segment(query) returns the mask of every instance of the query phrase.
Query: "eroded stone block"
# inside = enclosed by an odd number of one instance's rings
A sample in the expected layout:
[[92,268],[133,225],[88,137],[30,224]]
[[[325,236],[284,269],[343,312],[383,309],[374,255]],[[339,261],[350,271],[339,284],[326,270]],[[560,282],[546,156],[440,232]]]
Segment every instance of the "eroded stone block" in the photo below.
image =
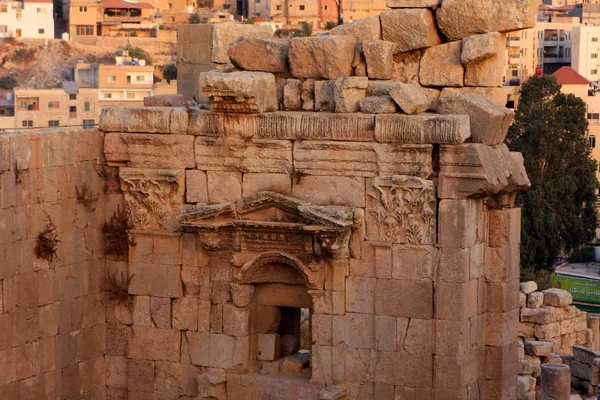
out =
[[334,94],[335,112],[352,113],[359,111],[359,101],[365,97],[366,91],[368,84],[368,79],[365,77],[349,77],[347,78],[341,78],[336,80],[334,86]]
[[468,116],[462,115],[446,115],[426,114],[414,116],[400,115],[386,115],[382,114],[375,117],[375,136],[378,142],[407,143],[438,143],[459,144],[464,142],[471,135]]
[[390,90],[389,94],[399,107],[407,114],[419,114],[424,112],[430,108],[435,99],[429,96],[427,90],[422,87],[415,81],[408,83],[399,83]]
[[382,31],[382,39],[388,41],[396,43],[396,53],[404,52],[438,45],[442,42],[436,27],[434,14],[429,9],[394,9],[396,10],[382,11],[380,15]]
[[348,77],[352,75],[352,61],[354,57],[354,49],[356,41],[353,36],[349,36],[330,35],[328,36],[316,36],[304,38],[295,38],[290,41],[289,56],[290,67],[293,76],[300,78],[320,78],[335,79],[343,77]]
[[393,68],[393,54],[396,46],[393,42],[378,40],[370,40],[368,41],[363,41],[362,46],[366,61],[367,73],[368,77],[372,79],[382,79],[384,80],[392,78]]
[[439,45],[425,49],[420,63],[419,74],[419,80],[422,86],[452,87],[457,86],[464,86],[464,68],[461,62],[461,42],[457,41]]
[[217,72],[207,72],[200,75],[200,84],[203,95],[211,98],[211,106],[212,110],[221,112],[258,113],[278,110],[278,105],[275,78],[272,74],[264,72],[251,72],[244,71],[240,72],[225,73]]
[[288,71],[288,54],[289,42],[286,40],[281,40],[264,37],[243,36],[238,38],[228,50],[227,54],[233,63],[244,70],[253,71],[259,71],[277,73],[282,73]]

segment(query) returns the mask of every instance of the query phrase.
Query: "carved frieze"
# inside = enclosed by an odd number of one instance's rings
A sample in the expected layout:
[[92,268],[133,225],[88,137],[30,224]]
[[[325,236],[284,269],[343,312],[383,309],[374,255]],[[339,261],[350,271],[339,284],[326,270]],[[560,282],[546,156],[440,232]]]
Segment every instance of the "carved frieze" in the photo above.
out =
[[120,168],[119,176],[128,214],[135,229],[148,230],[177,230],[178,226],[177,217],[177,211],[183,203],[183,195],[184,187],[183,182],[184,176],[183,171],[173,170],[141,169],[135,168]]
[[427,244],[434,244],[436,240],[436,207],[435,188],[432,181],[412,176],[396,175],[392,177],[380,178],[373,178],[371,186],[368,190],[367,203],[367,235],[369,240],[392,243]]

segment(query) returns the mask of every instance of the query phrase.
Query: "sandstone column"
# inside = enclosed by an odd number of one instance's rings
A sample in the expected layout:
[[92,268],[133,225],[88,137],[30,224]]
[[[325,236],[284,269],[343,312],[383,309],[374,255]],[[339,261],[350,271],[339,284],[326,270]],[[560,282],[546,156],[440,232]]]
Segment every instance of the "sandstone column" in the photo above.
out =
[[543,364],[541,371],[541,400],[567,400],[570,398],[571,380],[571,374],[569,365],[559,364]]

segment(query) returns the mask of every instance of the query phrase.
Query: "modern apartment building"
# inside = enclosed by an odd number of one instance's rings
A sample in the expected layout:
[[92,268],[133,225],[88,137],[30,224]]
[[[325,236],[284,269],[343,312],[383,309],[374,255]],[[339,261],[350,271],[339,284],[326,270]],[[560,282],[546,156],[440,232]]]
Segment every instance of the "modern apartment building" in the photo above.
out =
[[43,89],[14,89],[14,106],[15,128],[71,126],[93,127],[98,122],[97,91],[93,89],[78,88],[73,82],[65,82],[63,88]]
[[383,10],[387,9],[385,0],[341,0],[341,5],[344,21],[344,23],[362,19],[374,15],[379,15]]
[[98,103],[100,107],[110,105],[143,105],[143,98],[154,94],[153,83],[154,69],[152,66],[136,65],[127,58],[118,57],[117,65],[111,65],[80,63],[75,66],[75,80],[80,88],[92,88],[96,90]]
[[54,21],[53,4],[52,0],[24,0],[12,1],[0,0],[0,38],[12,37],[21,38],[36,38],[47,39],[54,38]]
[[574,20],[570,22],[558,22],[539,23],[536,25],[537,37],[537,52],[538,64],[544,75],[552,74],[564,66],[570,66],[572,57],[572,43],[571,36],[573,27],[579,24]]
[[573,28],[572,35],[572,45],[573,53],[571,67],[577,72],[590,81],[598,82],[600,79],[600,62],[598,58],[600,53],[600,26],[578,26]]
[[271,0],[270,3],[266,0],[260,0],[271,6],[270,7],[270,21],[280,25],[284,28],[297,28],[301,26],[303,22],[309,23],[313,28],[317,28],[319,25],[319,5],[318,1],[312,0]]
[[508,86],[517,86],[527,77],[536,73],[536,69],[539,64],[539,59],[537,49],[539,42],[535,28],[525,30],[507,33],[506,40],[506,48],[507,52],[506,57],[507,66],[504,76],[504,84]]

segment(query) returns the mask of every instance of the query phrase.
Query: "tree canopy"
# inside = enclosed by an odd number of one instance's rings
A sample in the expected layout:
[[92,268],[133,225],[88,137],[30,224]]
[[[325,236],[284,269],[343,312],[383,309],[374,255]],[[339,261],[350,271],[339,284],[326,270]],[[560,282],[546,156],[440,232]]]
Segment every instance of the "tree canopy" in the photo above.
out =
[[568,253],[593,239],[598,222],[595,206],[597,197],[598,181],[596,177],[597,163],[591,157],[591,151],[587,138],[587,106],[581,98],[560,92],[561,87],[553,77],[533,77],[521,88],[520,100],[513,125],[509,129],[507,143],[510,149],[523,153],[526,168],[532,187],[518,196],[517,201],[522,206],[521,268],[540,270],[552,268],[552,264],[561,253]]

